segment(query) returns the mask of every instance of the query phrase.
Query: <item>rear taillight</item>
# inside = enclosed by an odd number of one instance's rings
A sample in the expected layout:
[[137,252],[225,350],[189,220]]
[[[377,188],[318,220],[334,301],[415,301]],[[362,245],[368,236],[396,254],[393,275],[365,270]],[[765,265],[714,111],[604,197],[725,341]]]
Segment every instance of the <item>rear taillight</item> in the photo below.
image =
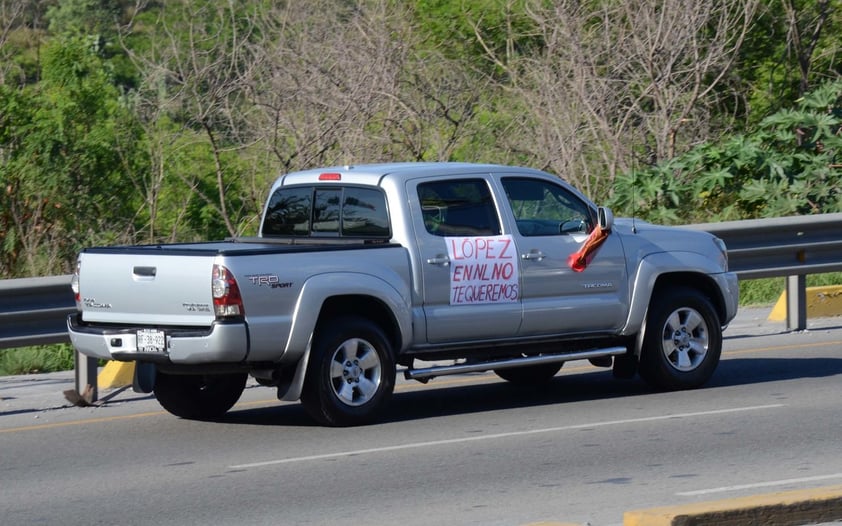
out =
[[77,260],[75,272],[72,276],[70,285],[73,292],[77,310],[81,310],[80,280],[79,276],[81,264],[80,260]]
[[244,311],[241,294],[237,283],[230,271],[225,267],[221,265],[214,265],[212,273],[212,292],[215,316],[219,318],[225,318],[243,316]]

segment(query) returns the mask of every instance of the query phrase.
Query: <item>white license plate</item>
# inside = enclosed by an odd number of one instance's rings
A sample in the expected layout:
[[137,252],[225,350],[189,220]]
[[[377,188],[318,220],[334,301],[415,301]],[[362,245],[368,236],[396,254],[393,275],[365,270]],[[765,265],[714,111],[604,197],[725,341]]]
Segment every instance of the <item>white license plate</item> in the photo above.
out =
[[137,331],[137,350],[140,352],[155,352],[160,353],[165,351],[166,340],[164,331],[149,329],[142,329]]

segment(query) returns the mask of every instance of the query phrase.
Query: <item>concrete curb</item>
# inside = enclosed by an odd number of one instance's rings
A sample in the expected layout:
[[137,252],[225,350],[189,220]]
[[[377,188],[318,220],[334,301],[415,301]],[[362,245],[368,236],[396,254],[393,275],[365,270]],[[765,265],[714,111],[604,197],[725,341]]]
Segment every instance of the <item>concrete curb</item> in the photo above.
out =
[[842,520],[842,485],[820,488],[783,492],[690,504],[631,511],[624,513],[624,526],[753,526],[760,524],[771,526],[797,526]]
[[[842,315],[842,285],[827,286],[807,287],[806,292],[807,314],[807,318],[824,317],[832,317]],[[777,301],[769,315],[768,320],[773,321],[785,321],[787,317],[787,294],[785,290]]]

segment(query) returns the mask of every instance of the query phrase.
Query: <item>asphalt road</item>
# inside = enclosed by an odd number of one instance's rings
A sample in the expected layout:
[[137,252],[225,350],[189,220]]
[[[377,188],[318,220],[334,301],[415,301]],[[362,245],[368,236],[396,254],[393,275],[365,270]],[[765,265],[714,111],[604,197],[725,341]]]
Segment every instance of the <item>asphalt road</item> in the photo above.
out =
[[69,408],[59,393],[73,377],[46,375],[25,385],[27,378],[0,379],[0,521],[4,524],[87,525],[295,524],[518,525],[542,521],[560,521],[597,526],[622,524],[623,511],[842,483],[842,318],[811,319],[808,332],[787,333],[782,323],[764,321],[768,311],[744,311],[726,332],[724,359],[711,382],[704,389],[673,393],[653,393],[640,380],[621,381],[585,362],[569,362],[548,387],[520,390],[488,374],[438,378],[428,384],[400,383],[384,423],[339,430],[314,426],[298,405],[277,402],[269,388],[251,387],[222,423],[183,421],[161,411],[152,397],[117,392],[103,407]]

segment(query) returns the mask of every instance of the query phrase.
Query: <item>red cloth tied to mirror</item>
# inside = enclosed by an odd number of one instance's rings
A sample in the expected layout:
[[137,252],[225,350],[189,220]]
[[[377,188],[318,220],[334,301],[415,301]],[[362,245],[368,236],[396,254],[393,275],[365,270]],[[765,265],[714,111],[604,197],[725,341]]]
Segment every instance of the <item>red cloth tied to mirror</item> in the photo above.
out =
[[583,272],[593,258],[597,250],[609,235],[610,231],[604,230],[598,224],[579,249],[568,257],[567,261],[572,270],[576,272]]

